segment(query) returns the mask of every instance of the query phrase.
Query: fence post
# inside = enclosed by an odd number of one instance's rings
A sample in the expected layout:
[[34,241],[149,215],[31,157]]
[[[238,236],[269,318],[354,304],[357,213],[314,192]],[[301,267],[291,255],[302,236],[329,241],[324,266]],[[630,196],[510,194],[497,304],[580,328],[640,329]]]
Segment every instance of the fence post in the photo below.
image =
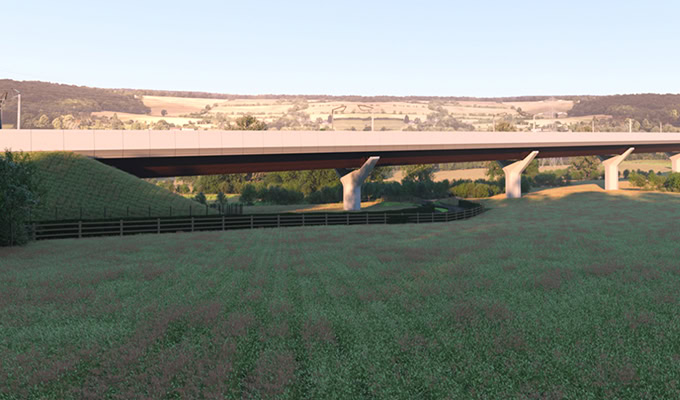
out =
[[82,220],[79,220],[78,223],[78,237],[81,238],[82,238]]
[[32,235],[34,242],[37,238],[36,225],[37,224],[33,223],[33,228]]
[[434,211],[431,216],[431,222],[434,223]]
[[349,225],[349,213],[346,213],[346,225]]
[[157,234],[160,234],[161,233],[160,222],[160,218],[157,218]]
[[419,212],[416,213],[417,219],[417,224],[419,224]]
[[280,214],[277,214],[277,228],[280,228]]
[[222,231],[226,230],[225,229],[225,216],[223,213],[222,218]]
[[368,225],[369,223],[369,214],[367,213],[365,213],[366,218],[365,219],[366,224]]
[[251,214],[250,219],[250,228],[253,229],[254,227],[254,216],[255,215]]
[[384,224],[387,224],[387,214],[388,213],[384,212]]
[[121,218],[120,223],[120,235],[122,238],[123,234],[123,221]]
[[192,215],[191,220],[191,232],[194,232],[194,218]]
[[449,213],[448,210],[445,214],[445,222],[449,222],[448,217],[449,219]]
[[303,212],[302,217],[302,225],[304,228],[305,224],[305,215]]
[[326,213],[324,214],[325,218],[325,225],[328,226],[328,213]]

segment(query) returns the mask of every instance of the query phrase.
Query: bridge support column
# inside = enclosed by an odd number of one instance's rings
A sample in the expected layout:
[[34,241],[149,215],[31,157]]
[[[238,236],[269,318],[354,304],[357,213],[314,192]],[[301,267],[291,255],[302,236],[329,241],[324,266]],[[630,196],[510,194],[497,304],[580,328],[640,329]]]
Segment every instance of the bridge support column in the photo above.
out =
[[343,186],[343,209],[347,211],[359,211],[361,208],[361,186],[367,177],[368,177],[378,161],[380,157],[374,156],[368,159],[359,169],[352,171],[345,169],[336,169],[336,173],[340,176],[340,180]]
[[674,172],[680,172],[680,153],[666,153],[669,157],[671,161],[671,171]]
[[529,155],[522,160],[511,163],[507,161],[498,161],[503,168],[505,175],[505,186],[506,198],[521,198],[521,174],[538,153],[538,151],[532,151]]
[[631,147],[622,154],[621,155],[613,156],[608,158],[600,156],[600,158],[605,169],[605,191],[614,190],[618,190],[619,177],[619,173],[618,166],[628,155],[634,151],[634,147]]

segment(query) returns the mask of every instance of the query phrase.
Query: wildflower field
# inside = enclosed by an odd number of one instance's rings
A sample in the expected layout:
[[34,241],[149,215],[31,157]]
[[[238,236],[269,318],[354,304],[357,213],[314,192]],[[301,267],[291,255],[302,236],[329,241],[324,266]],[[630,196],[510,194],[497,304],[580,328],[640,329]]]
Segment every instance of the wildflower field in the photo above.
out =
[[0,398],[115,398],[311,398],[452,398],[586,399],[591,398],[680,398],[680,228],[680,197],[670,194],[621,191],[614,194],[575,192],[553,197],[533,194],[518,200],[487,200],[488,212],[466,221],[414,225],[317,227],[45,241],[18,248],[0,248]]

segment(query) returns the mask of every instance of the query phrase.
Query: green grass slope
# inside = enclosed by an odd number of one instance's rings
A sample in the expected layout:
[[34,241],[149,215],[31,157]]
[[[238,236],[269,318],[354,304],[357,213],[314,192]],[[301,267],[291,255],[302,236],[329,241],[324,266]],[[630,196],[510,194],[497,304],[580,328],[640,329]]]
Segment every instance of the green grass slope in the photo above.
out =
[[119,217],[128,215],[133,216],[149,216],[149,207],[152,216],[168,216],[172,207],[173,215],[188,215],[190,206],[194,214],[205,213],[204,206],[117,169],[87,157],[65,152],[51,152],[49,153],[33,153],[32,158],[37,166],[39,183],[42,191],[41,204],[35,211],[33,217],[37,220],[79,218],[82,209],[83,218],[103,218],[105,212],[107,217]]
[[136,398],[431,399],[621,399],[680,399],[680,266],[678,259],[680,196],[657,193],[570,193],[558,199],[533,195],[514,200],[488,200],[490,211],[470,220],[433,224],[318,227],[172,234],[36,242],[22,248],[0,248],[0,398]]

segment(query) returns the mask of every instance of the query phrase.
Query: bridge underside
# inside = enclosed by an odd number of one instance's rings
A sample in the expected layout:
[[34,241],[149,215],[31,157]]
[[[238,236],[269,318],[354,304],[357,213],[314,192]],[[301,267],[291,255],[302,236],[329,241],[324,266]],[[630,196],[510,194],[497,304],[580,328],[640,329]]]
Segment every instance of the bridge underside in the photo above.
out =
[[[522,148],[487,149],[431,150],[365,152],[355,152],[245,155],[160,157],[110,158],[97,158],[102,162],[143,178],[203,175],[235,173],[322,169],[356,168],[362,165],[372,156],[380,156],[378,166],[387,166],[417,164],[524,159],[533,151],[538,151],[537,158],[622,154],[631,146],[625,145],[602,146],[544,147],[539,146]],[[637,144],[634,153],[680,152],[680,145],[656,144],[643,145]]]

